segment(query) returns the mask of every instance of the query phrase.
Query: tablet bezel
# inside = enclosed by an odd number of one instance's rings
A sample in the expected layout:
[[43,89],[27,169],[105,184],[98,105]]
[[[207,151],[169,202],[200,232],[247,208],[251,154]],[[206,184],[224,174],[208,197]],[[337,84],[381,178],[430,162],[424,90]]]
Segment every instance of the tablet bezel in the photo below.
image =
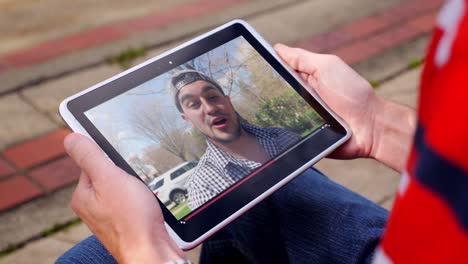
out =
[[308,93],[302,80],[278,58],[269,44],[246,22],[239,20],[235,20],[205,34],[195,39],[109,79],[63,101],[60,107],[60,114],[73,131],[90,136],[99,145],[115,164],[130,174],[137,176],[133,170],[84,114],[88,110],[151,79],[236,38],[241,36],[297,91],[303,96],[324,119],[328,125],[309,136],[279,158],[272,161],[258,169],[254,173],[260,171],[255,177],[250,177],[244,182],[235,188],[229,188],[224,195],[215,197],[217,200],[199,212],[188,221],[178,221],[172,214],[159,200],[169,232],[180,247],[186,249],[193,248],[225,225],[232,221],[319,160],[324,157],[350,137],[350,132],[346,125],[321,102],[319,98]]

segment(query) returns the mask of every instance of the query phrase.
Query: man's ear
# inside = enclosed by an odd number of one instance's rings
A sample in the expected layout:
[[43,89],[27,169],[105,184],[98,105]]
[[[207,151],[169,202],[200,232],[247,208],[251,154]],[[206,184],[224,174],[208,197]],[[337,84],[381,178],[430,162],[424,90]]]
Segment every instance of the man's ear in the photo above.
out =
[[185,114],[186,113],[181,113],[181,118],[192,127],[194,127],[193,123],[191,121]]

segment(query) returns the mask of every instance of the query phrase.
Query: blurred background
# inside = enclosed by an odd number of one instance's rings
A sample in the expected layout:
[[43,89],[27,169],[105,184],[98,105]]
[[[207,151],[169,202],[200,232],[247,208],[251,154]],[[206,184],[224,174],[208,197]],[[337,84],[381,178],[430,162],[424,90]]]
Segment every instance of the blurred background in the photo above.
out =
[[[58,114],[58,105],[65,98],[232,19],[241,18],[250,23],[272,44],[280,42],[318,52],[337,54],[368,80],[380,95],[413,107],[417,107],[417,89],[425,52],[443,0],[203,0],[145,1],[102,0],[98,1],[82,0],[69,1],[47,0],[0,0],[0,263],[51,263],[65,251],[91,233],[69,208],[70,197],[80,172],[65,154],[62,145],[64,136],[70,133]],[[323,160],[315,166],[334,180],[363,195],[386,208],[391,209],[399,178],[397,173],[371,160],[347,161]],[[199,248],[189,252],[189,256],[195,263],[199,252]]]

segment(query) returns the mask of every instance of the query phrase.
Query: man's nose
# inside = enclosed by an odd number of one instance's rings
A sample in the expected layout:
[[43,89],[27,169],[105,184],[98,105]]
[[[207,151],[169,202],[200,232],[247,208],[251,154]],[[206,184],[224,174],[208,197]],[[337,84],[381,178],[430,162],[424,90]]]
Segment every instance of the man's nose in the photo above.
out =
[[204,111],[208,114],[214,113],[217,112],[217,108],[216,105],[211,103],[207,101],[203,102]]

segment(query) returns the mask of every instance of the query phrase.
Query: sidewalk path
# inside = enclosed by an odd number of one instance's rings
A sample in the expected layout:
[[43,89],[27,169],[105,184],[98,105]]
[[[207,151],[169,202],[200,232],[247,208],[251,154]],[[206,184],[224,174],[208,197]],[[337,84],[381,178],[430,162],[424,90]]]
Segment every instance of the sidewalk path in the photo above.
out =
[[[78,176],[78,169],[65,155],[62,145],[63,137],[69,133],[57,114],[58,103],[65,97],[118,73],[123,70],[116,65],[107,63],[108,58],[131,47],[148,47],[147,55],[134,61],[136,63],[155,55],[216,25],[236,17],[243,17],[272,43],[281,42],[317,51],[337,54],[374,83],[379,83],[378,93],[410,105],[415,105],[419,70],[409,70],[409,65],[422,58],[441,0],[394,0],[382,1],[366,0],[344,1],[338,0],[286,1],[195,0],[191,1],[178,1],[172,6],[166,6],[165,17],[156,9],[147,10],[132,18],[120,19],[90,27],[85,31],[63,34],[50,42],[46,39],[33,41],[19,49],[0,50],[0,81],[4,84],[0,89],[0,234],[0,252],[10,245],[20,245],[54,225],[64,223],[76,218],[67,206],[70,195]],[[394,172],[370,160],[346,161],[333,161],[325,160],[316,165],[332,178],[376,202],[390,208],[399,176]],[[30,263],[32,257],[38,257],[36,263],[46,263],[84,237],[88,233],[83,226],[71,228],[73,238],[54,236],[32,242],[22,249],[4,258],[0,258],[0,263]],[[175,13],[185,15],[184,19],[174,18]],[[64,48],[73,44],[77,49]],[[177,13],[174,9],[186,11]]]

